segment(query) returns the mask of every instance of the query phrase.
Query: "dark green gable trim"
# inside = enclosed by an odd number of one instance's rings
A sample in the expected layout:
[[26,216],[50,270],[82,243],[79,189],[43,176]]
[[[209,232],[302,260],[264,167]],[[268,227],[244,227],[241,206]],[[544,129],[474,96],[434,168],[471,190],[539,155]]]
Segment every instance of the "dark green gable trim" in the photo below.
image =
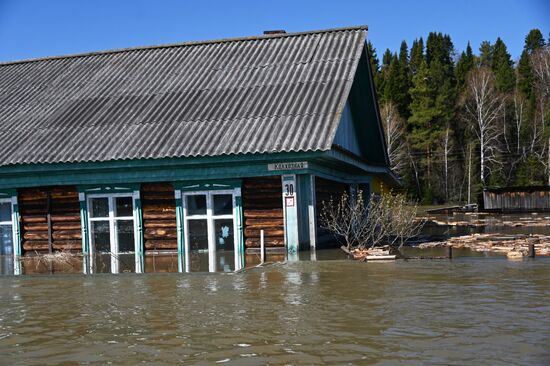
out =
[[109,185],[135,183],[163,181],[182,181],[197,180],[230,179],[254,176],[279,175],[286,172],[268,170],[267,164],[274,161],[281,162],[300,161],[314,159],[322,156],[324,152],[312,152],[310,153],[286,153],[251,155],[236,155],[216,157],[179,158],[152,160],[138,160],[84,163],[49,164],[0,167],[0,188],[12,188],[57,185]]
[[202,191],[221,190],[239,188],[241,187],[241,180],[233,179],[227,179],[225,180],[196,181],[174,182],[173,184],[174,188],[179,190],[186,191]]
[[[359,181],[371,174],[389,174],[388,168],[370,164],[360,158],[335,149],[326,152],[292,153],[193,158],[150,160],[119,161],[107,162],[16,166],[0,167],[0,189],[60,185],[77,185],[82,193],[100,186],[102,190],[108,187],[125,187],[129,190],[135,190],[136,185],[147,182],[185,182],[194,181],[211,182],[215,180],[241,179],[247,177],[289,174],[313,174],[343,181]],[[295,162],[297,161],[308,161],[308,169],[273,171],[268,170],[268,164],[274,162]]]

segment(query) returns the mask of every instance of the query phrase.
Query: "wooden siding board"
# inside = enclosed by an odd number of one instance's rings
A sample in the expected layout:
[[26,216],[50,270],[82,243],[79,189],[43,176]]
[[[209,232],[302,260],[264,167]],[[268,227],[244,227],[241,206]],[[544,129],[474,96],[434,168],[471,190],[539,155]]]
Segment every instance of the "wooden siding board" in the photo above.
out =
[[141,192],[140,194],[143,216],[144,244],[145,250],[177,250],[176,203],[173,185],[170,183],[149,183],[141,185]]
[[243,213],[244,219],[244,230],[245,244],[246,248],[258,248],[260,245],[260,230],[264,230],[264,236],[266,247],[284,247],[284,220],[283,213],[281,179],[279,175],[274,177],[264,177],[243,179],[242,186]]
[[[82,236],[81,232],[78,194],[74,186],[66,186],[62,187],[49,187],[25,189],[19,190],[18,195],[21,223],[21,235],[23,242],[23,251],[35,251],[39,252],[51,250],[56,251],[66,250],[75,251],[82,251]],[[48,196],[50,201],[48,206]]]
[[484,191],[483,196],[485,209],[490,210],[515,211],[550,211],[550,189],[540,188],[532,188],[528,189],[526,188],[521,191],[519,189],[515,191],[511,189],[507,191],[506,190]]

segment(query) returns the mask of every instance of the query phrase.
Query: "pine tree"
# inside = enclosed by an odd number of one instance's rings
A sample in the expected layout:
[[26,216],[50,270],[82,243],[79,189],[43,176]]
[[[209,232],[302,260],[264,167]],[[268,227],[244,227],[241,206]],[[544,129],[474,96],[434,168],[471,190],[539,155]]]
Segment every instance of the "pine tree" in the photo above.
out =
[[455,87],[456,83],[453,58],[454,48],[449,36],[438,33],[430,33],[426,49],[429,72],[429,79],[432,88],[435,92],[434,99],[435,114],[439,120],[436,121],[441,129],[450,123],[453,117],[456,97],[456,92]]
[[375,84],[375,88],[378,92],[382,90],[383,78],[380,68],[379,61],[377,56],[375,47],[370,40],[367,43],[367,53],[369,60]]
[[529,100],[533,93],[533,73],[530,61],[529,53],[528,53],[527,49],[524,49],[519,60],[517,68],[517,82],[518,90],[522,93],[525,98]]
[[389,66],[392,60],[393,55],[391,51],[388,49],[387,48],[383,55],[382,63],[382,67],[386,67]]
[[430,80],[430,70],[426,61],[423,61],[413,79],[413,86],[410,90],[411,98],[410,108],[411,112],[409,123],[411,130],[410,138],[413,148],[419,151],[424,156],[421,163],[425,170],[425,174],[423,181],[424,190],[423,194],[425,202],[430,203],[432,197],[431,180],[432,153],[433,147],[441,132],[436,122],[439,117],[435,107],[435,96],[436,92]]
[[376,50],[371,41],[369,40],[367,43],[367,54],[369,58],[370,63],[373,74],[377,73],[379,70],[379,61],[376,52]]
[[382,64],[380,68],[379,77],[378,75],[378,80],[375,80],[376,85],[378,93],[379,101],[382,104],[385,100],[385,95],[386,83],[388,76],[389,70],[393,55],[389,49],[386,49],[382,57]]
[[513,62],[505,44],[499,37],[497,39],[493,47],[493,51],[491,67],[495,75],[496,86],[499,91],[507,93],[511,92],[514,88],[516,82],[515,73],[513,67]]
[[399,102],[397,105],[400,115],[405,118],[408,118],[409,114],[409,110],[410,98],[409,90],[412,85],[412,74],[410,70],[408,48],[406,42],[402,41],[400,48],[399,59],[399,98]]
[[544,38],[541,31],[538,29],[532,29],[528,34],[525,39],[525,47],[524,49],[530,54],[531,54],[536,50],[540,48],[544,47],[545,43]]
[[457,93],[459,94],[463,91],[467,73],[471,70],[474,65],[474,57],[471,46],[469,41],[465,52],[463,51],[460,56],[457,63],[455,70],[457,87]]
[[384,101],[389,102],[394,102],[397,106],[400,102],[400,70],[399,60],[396,54],[393,54],[389,65],[385,67],[385,71],[383,97]]
[[423,39],[421,38],[417,40],[414,40],[411,48],[410,57],[410,69],[413,76],[417,73],[419,69],[421,64],[425,60],[424,50],[424,46]]
[[479,60],[479,65],[482,66],[487,67],[491,67],[493,60],[494,47],[492,46],[490,42],[486,41],[483,41],[480,46],[479,51],[480,51]]

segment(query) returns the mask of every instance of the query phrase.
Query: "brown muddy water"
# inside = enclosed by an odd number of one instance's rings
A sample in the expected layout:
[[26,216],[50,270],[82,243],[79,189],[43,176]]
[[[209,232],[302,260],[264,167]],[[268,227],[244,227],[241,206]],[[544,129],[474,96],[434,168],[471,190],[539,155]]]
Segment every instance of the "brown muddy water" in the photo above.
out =
[[510,261],[500,257],[457,251],[453,260],[415,260],[380,263],[363,263],[345,259],[339,251],[317,251],[316,257],[304,253],[300,261],[278,263],[234,273],[158,273],[178,271],[172,259],[146,259],[145,274],[126,273],[85,275],[79,270],[72,274],[0,276],[0,365],[42,365],[99,364],[131,365],[143,363],[155,365],[198,364],[256,365],[263,364],[370,364],[391,365],[399,363],[415,365],[550,365],[550,258]]

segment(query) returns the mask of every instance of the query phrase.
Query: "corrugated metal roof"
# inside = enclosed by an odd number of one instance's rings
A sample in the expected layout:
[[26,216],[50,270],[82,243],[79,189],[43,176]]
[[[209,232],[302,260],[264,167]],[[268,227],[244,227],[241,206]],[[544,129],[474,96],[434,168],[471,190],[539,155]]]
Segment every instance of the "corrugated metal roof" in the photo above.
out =
[[80,162],[254,153],[330,150],[341,114],[365,42],[366,26],[320,31],[275,35],[118,50],[0,64],[0,165],[40,163]]

